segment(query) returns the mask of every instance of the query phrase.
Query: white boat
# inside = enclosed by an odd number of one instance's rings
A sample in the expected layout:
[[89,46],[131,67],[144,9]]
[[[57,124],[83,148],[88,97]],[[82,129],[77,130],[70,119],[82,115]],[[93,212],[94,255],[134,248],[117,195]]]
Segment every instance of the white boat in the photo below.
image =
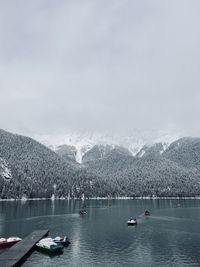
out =
[[59,243],[54,242],[52,238],[44,238],[42,239],[36,244],[37,248],[45,252],[50,253],[59,253],[63,251],[63,245]]
[[131,219],[127,221],[127,224],[130,225],[137,225],[137,220],[135,219]]

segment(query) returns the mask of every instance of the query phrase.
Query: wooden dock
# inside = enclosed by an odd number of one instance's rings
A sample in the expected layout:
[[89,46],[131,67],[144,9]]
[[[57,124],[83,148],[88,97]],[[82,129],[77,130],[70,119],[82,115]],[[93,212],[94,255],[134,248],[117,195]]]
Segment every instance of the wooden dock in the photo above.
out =
[[46,236],[47,236],[49,231],[47,230],[39,230],[32,232],[32,233],[21,241],[17,243],[13,246],[1,254],[0,255],[0,266],[5,267],[17,267],[22,265],[23,263],[27,258],[33,252],[35,244],[41,239]]

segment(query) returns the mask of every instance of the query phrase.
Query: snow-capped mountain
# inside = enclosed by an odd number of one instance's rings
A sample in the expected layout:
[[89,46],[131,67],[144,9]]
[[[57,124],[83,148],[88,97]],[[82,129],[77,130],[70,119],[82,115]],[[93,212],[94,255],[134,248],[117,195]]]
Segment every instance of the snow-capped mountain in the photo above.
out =
[[92,132],[94,133],[87,132],[83,133],[76,133],[68,133],[65,135],[48,135],[34,136],[35,139],[47,146],[56,152],[58,146],[65,145],[76,148],[75,158],[77,162],[82,163],[82,159],[85,154],[89,151],[96,145],[106,146],[108,145],[113,147],[118,146],[124,147],[130,151],[134,156],[138,154],[145,145],[151,146],[156,143],[163,143],[163,151],[174,141],[178,139],[181,136],[168,133],[162,133],[158,134],[154,133],[142,133],[135,132],[131,134],[124,136],[116,134],[113,135],[109,134]]
[[147,145],[143,146],[141,150],[138,152],[136,156],[142,158],[144,156],[148,156],[146,155],[152,154],[156,155],[157,154],[161,154],[159,155],[163,154],[164,151],[169,147],[170,143],[165,143],[159,142],[161,143],[155,143],[151,145]]
[[[23,198],[25,193],[27,198],[44,197],[51,197],[56,187],[56,195],[59,197],[65,197],[80,198],[83,194],[87,197],[145,196],[177,197],[178,196],[199,196],[200,188],[200,138],[189,137],[181,138],[171,143],[166,150],[162,143],[152,143],[142,147],[139,154],[133,156],[125,146],[116,146],[117,139],[101,138],[101,140],[95,139],[82,139],[76,144],[81,144],[80,148],[91,146],[96,142],[109,141],[114,145],[94,145],[82,158],[83,165],[78,164],[74,161],[76,154],[76,150],[75,146],[63,145],[57,148],[55,152],[29,137],[13,134],[0,129],[0,198]],[[118,139],[121,145],[123,138]],[[128,140],[137,140],[132,137]],[[71,144],[75,139],[70,139]],[[133,146],[134,142],[129,145]]]

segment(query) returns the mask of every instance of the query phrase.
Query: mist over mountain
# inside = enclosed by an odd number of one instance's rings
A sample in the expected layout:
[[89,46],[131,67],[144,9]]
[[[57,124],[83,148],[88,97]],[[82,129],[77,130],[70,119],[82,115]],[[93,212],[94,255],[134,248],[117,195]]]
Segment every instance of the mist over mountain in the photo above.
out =
[[[113,143],[109,144],[89,144],[82,140],[82,151],[81,163],[77,163],[77,157],[78,151],[77,147],[67,144],[60,145],[51,149],[31,138],[6,132],[0,129],[0,198],[20,198],[24,196],[29,198],[42,197],[50,197],[55,193],[56,197],[89,197],[146,196],[200,196],[200,138],[193,138],[189,137],[179,139],[171,143],[161,142],[143,145],[135,155],[126,147],[120,146]],[[129,145],[133,148],[133,144]]]
[[98,147],[102,146],[102,148],[117,147],[122,147],[130,151],[130,153],[134,156],[145,146],[150,147],[154,144],[159,143],[163,144],[165,150],[167,146],[168,146],[174,141],[180,138],[180,134],[174,134],[174,132],[167,131],[155,132],[142,132],[135,131],[131,134],[113,134],[94,132],[79,132],[81,133],[72,132],[62,135],[35,135],[32,137],[45,145],[55,151],[64,145],[66,145],[70,147],[74,147],[76,151],[75,156],[77,162],[81,163],[83,156],[97,145]]

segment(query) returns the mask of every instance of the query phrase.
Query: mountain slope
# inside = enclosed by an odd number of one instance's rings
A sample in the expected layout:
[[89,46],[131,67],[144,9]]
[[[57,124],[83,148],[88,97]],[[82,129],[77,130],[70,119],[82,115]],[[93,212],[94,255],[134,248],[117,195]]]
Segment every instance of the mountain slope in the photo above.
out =
[[73,146],[65,145],[61,145],[57,147],[56,147],[55,151],[58,155],[64,159],[71,160],[75,162],[76,160],[77,151],[75,147]]
[[[53,190],[53,185],[56,184],[56,194],[59,196],[67,196],[69,192],[71,196],[80,196],[86,187],[89,194],[90,189],[89,184],[94,178],[77,164],[67,159],[64,160],[54,152],[43,145],[28,137],[12,134],[2,130],[0,130],[0,176],[0,196],[4,198],[21,198],[24,194],[28,197],[51,197]],[[4,177],[6,173],[7,177]]]
[[141,157],[150,155],[154,154],[152,155],[158,155],[162,154],[165,150],[166,145],[162,143],[156,143],[152,145],[147,145],[143,146],[143,148],[138,152],[136,156],[139,157]]
[[[31,198],[36,197],[50,197],[54,193],[59,197],[63,196],[80,197],[84,194],[86,197],[127,196],[195,196],[200,195],[200,138],[182,138],[172,143],[166,150],[161,143],[150,146],[144,146],[138,155],[134,156],[125,148],[118,146],[110,145],[99,145],[89,149],[85,153],[85,157],[82,164],[75,163],[76,151],[74,147],[64,146],[60,147],[57,153],[28,137],[12,134],[0,129],[0,197],[5,198],[20,198],[24,195]],[[54,184],[56,184],[55,193],[54,190]]]
[[186,168],[193,168],[199,170],[200,170],[200,138],[185,137],[173,142],[163,154],[164,157],[169,159]]
[[135,160],[133,165],[114,174],[112,177],[108,177],[109,181],[114,176],[123,189],[123,193],[120,194],[126,194],[134,196],[194,196],[200,194],[200,174],[191,169],[184,168],[180,166],[176,163],[164,158],[160,156],[147,156],[143,158],[139,158]]
[[83,155],[82,162],[85,163],[91,161],[99,160],[104,158],[108,156],[109,154],[114,153],[118,153],[127,155],[131,156],[132,155],[130,151],[129,150],[125,148],[120,146],[102,145],[96,145],[93,147]]
[[[185,164],[179,160],[183,149],[176,151],[180,153],[174,152],[175,143],[170,146],[166,152],[160,153],[164,149],[160,144],[152,147],[145,147],[146,150],[144,155],[141,158],[140,155],[135,157],[122,154],[113,151],[101,160],[95,160],[87,162],[87,167],[89,171],[97,175],[101,175],[105,181],[109,184],[111,195],[115,195],[150,196],[154,195],[159,196],[192,196],[200,194],[200,174],[198,170],[198,167],[194,168],[199,161],[200,149],[196,147],[195,153],[190,153],[194,151],[194,141],[183,145],[191,147],[185,151],[184,159],[187,160]],[[197,140],[195,140],[195,144],[197,144]]]

